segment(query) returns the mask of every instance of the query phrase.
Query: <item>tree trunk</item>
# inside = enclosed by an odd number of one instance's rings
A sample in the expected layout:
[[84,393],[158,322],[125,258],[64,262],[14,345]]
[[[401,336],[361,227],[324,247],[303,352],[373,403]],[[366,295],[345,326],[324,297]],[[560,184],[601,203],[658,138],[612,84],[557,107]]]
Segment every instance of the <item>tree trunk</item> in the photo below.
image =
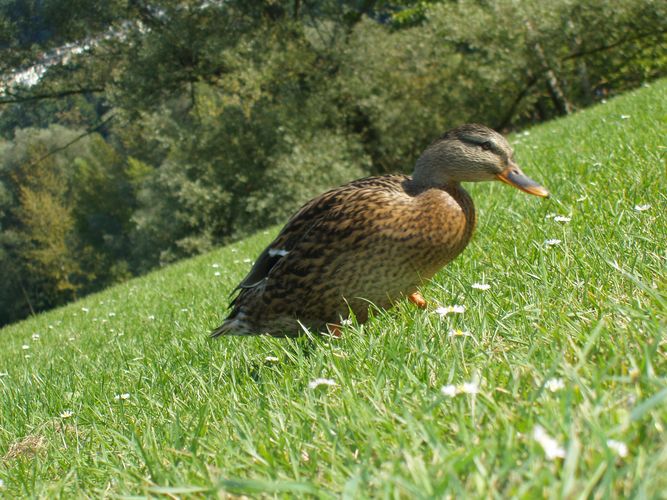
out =
[[554,105],[560,114],[570,114],[573,108],[566,96],[555,72],[551,66],[540,43],[534,35],[534,30],[531,21],[525,21],[528,32],[528,39],[532,39],[531,46],[533,53],[536,58],[542,73],[545,76],[547,89]]
[[546,72],[546,84],[553,103],[560,114],[564,115],[571,114],[572,110],[572,106],[566,97],[558,80],[554,71],[549,68]]
[[[579,78],[579,83],[582,96],[585,105],[590,105],[593,101],[593,92],[591,86],[586,63],[582,57],[577,63],[577,70]],[[571,45],[572,53],[577,53],[583,51],[583,46],[581,38],[576,32],[576,28],[571,18],[567,23],[568,28],[572,33]]]

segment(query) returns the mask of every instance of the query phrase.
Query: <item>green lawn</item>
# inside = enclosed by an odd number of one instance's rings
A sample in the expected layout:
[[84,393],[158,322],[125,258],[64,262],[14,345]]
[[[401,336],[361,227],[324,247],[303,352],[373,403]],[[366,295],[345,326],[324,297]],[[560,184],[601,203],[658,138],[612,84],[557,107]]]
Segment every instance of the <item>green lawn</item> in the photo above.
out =
[[[548,201],[529,196],[499,183],[469,186],[478,208],[479,224],[474,240],[461,256],[421,290],[431,305],[423,312],[406,303],[378,315],[364,326],[347,326],[341,339],[208,338],[207,332],[223,320],[229,291],[241,279],[274,230],[119,286],[0,331],[0,496],[197,496],[243,494],[413,498],[441,496],[546,497],[661,497],[667,490],[667,81],[662,81],[573,116],[512,136],[523,170],[553,192]],[[463,304],[466,312],[439,317],[436,307]],[[319,377],[333,380],[335,385],[308,386]],[[471,287],[477,282],[491,285],[488,291]]]

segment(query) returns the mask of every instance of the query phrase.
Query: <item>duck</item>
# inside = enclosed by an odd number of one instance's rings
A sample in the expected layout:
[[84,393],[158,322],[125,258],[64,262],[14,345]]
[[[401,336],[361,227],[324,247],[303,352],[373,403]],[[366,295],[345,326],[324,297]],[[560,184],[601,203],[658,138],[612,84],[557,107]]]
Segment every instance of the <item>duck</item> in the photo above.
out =
[[342,325],[353,319],[360,323],[367,321],[372,308],[387,309],[405,298],[421,309],[428,305],[418,288],[461,253],[471,240],[476,224],[475,208],[471,197],[461,185],[468,182],[500,181],[531,195],[549,197],[547,189],[526,175],[515,161],[513,150],[505,137],[487,126],[472,123],[462,125],[447,131],[432,142],[417,159],[411,175],[395,174],[362,178],[330,190],[307,202],[292,216],[272,242],[261,252],[248,274],[233,291],[229,314],[219,327],[212,331],[212,337],[239,335],[268,335],[278,337],[293,337],[311,331],[340,337]]

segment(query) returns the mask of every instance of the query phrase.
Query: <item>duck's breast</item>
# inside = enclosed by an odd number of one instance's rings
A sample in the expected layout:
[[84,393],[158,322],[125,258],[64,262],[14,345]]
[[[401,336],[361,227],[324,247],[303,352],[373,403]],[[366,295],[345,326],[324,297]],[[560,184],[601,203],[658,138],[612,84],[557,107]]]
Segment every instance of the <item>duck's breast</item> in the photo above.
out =
[[412,293],[421,282],[430,278],[464,249],[471,237],[475,223],[474,209],[470,198],[465,191],[452,193],[439,189],[432,189],[415,196],[406,195],[402,196],[393,195],[387,198],[386,204],[374,203],[373,213],[366,212],[365,231],[354,231],[337,246],[340,253],[331,256],[325,279],[329,293],[345,297],[352,309],[361,311],[370,302],[380,307],[386,307],[402,296]]

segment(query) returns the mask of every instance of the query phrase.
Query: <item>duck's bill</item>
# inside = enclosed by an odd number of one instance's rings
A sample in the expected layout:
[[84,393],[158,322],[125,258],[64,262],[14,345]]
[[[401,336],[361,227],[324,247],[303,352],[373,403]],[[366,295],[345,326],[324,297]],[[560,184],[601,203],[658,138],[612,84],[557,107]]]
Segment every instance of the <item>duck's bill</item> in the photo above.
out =
[[529,194],[542,197],[549,197],[549,192],[542,186],[527,176],[515,165],[511,165],[497,175],[498,179],[503,182],[519,189]]

